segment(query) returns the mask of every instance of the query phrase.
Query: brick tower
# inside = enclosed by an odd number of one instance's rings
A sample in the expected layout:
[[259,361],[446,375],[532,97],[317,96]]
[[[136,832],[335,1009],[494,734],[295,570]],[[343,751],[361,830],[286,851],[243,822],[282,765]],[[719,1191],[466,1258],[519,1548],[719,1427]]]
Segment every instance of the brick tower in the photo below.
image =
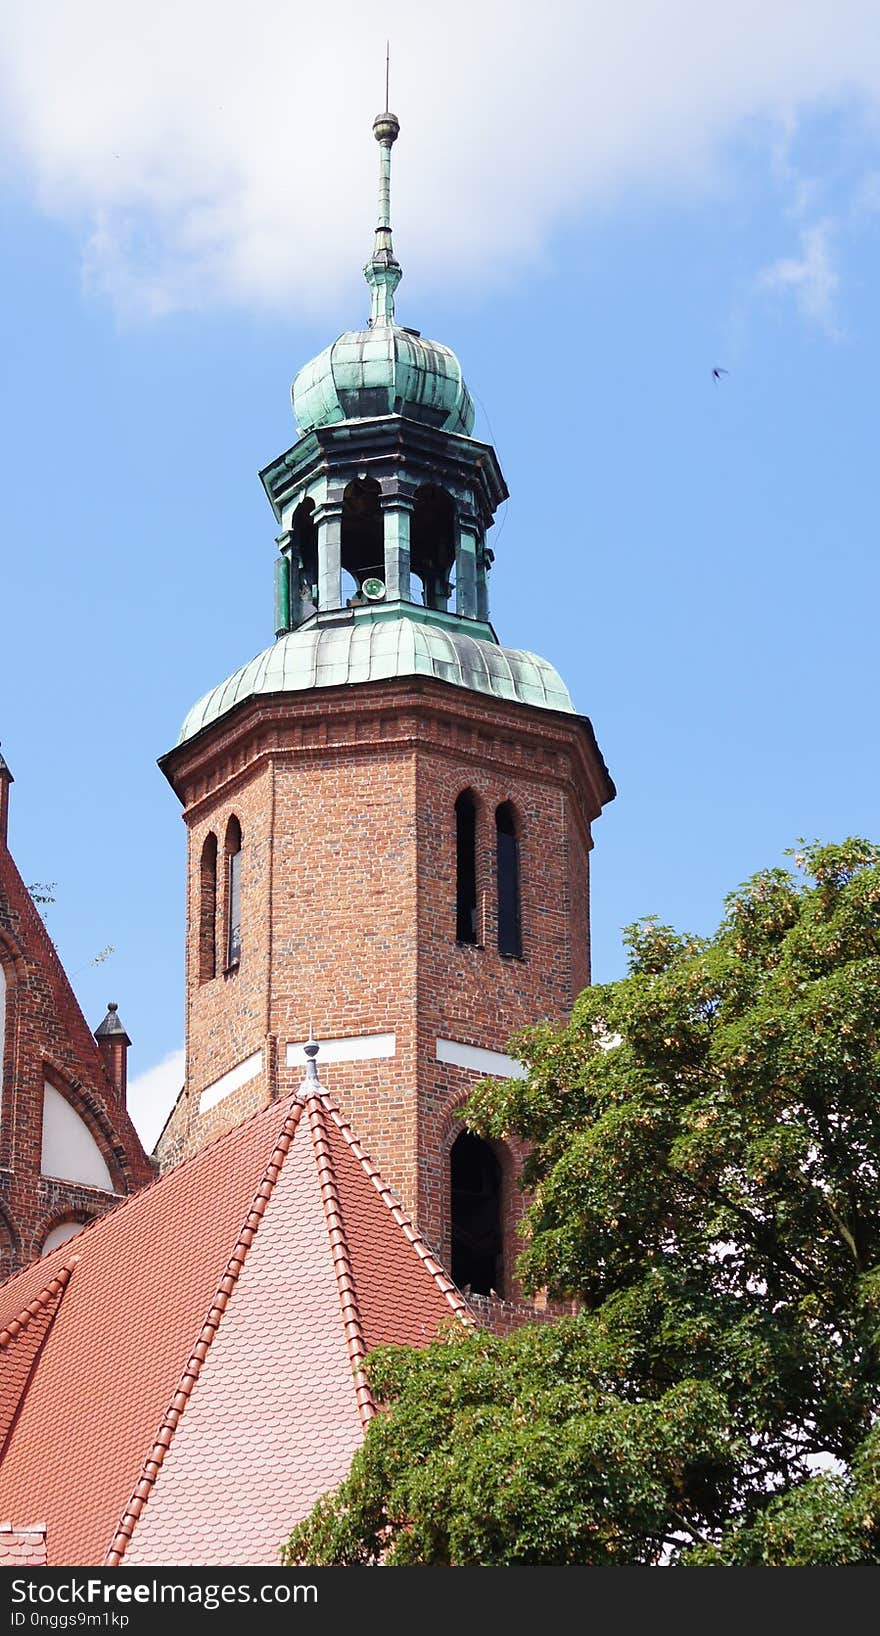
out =
[[507,489],[493,448],[472,438],[474,409],[455,354],[394,321],[394,294],[402,274],[390,238],[390,161],[399,122],[387,112],[373,124],[380,151],[379,226],[365,274],[373,303],[368,328],[344,334],[298,374],[291,390],[299,438],[260,474],[278,525],[275,643],[195,704],[162,767],[183,806],[188,833],[186,1085],[158,1146],[163,1168],[297,1085],[310,1026],[321,1041],[322,1075],[359,1137],[461,1284],[510,1293],[519,1154],[461,1134],[460,1107],[481,1075],[517,1073],[506,1044],[516,1029],[544,1018],[563,1020],[590,977],[589,880],[591,824],[615,793],[588,720],[577,713],[557,671],[535,655],[501,647],[488,617],[489,527]]

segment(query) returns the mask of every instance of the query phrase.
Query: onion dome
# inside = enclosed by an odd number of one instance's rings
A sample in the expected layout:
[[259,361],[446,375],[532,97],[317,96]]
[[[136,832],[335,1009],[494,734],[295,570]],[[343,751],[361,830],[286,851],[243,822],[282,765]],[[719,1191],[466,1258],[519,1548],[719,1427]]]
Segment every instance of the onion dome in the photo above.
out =
[[372,257],[363,270],[371,295],[371,315],[367,329],[345,332],[297,374],[292,387],[293,411],[301,433],[346,420],[398,414],[444,430],[469,436],[474,425],[474,406],[455,353],[437,341],[423,339],[418,331],[394,323],[394,295],[403,273],[393,253],[390,210],[391,148],[400,131],[397,116],[387,111],[374,120],[373,131],[380,148],[379,218]]

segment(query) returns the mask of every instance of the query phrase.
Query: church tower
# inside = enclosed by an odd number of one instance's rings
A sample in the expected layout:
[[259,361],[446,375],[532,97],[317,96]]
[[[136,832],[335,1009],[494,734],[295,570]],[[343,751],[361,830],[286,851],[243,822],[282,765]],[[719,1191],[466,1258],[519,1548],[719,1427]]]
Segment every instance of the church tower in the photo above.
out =
[[368,327],[343,334],[298,374],[291,389],[298,439],[260,474],[277,524],[274,643],[196,703],[161,766],[182,803],[187,832],[186,1085],[159,1143],[163,1168],[295,1087],[303,1074],[302,1040],[315,1029],[323,1079],[363,1144],[460,1285],[511,1294],[520,1154],[462,1134],[460,1108],[480,1076],[521,1071],[505,1049],[515,1030],[545,1018],[563,1022],[590,976],[589,871],[592,823],[615,793],[588,719],[577,714],[562,679],[546,660],[501,646],[489,618],[490,527],[507,490],[494,449],[473,438],[474,407],[454,353],[395,321],[395,295],[402,273],[392,247],[389,172],[399,121],[387,111],[373,123],[380,156],[379,221],[365,275],[372,303]]

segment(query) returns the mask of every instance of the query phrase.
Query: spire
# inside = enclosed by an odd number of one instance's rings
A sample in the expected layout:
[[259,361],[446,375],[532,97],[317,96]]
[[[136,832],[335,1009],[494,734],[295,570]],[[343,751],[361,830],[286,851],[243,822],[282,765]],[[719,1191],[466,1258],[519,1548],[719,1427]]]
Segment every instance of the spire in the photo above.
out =
[[391,149],[399,134],[400,127],[397,117],[388,110],[388,82],[386,61],[386,109],[373,121],[373,133],[380,147],[379,210],[372,259],[364,267],[364,275],[371,290],[371,306],[370,327],[394,324],[394,294],[402,276],[402,269],[393,254],[390,203]]

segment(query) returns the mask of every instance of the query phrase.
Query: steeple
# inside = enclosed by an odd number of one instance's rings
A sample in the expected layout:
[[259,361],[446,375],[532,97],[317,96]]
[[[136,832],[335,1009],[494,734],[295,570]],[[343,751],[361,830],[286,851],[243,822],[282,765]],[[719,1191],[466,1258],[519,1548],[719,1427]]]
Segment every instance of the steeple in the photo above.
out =
[[373,125],[373,133],[380,147],[379,208],[372,259],[365,266],[364,275],[371,290],[371,306],[370,327],[374,328],[378,325],[392,325],[394,321],[394,294],[402,276],[402,270],[394,255],[392,241],[390,190],[391,186],[391,149],[400,132],[399,120],[387,109],[375,117]]
[[[370,323],[343,333],[297,374],[291,390],[298,435],[260,474],[276,523],[275,642],[197,701],[162,766],[185,809],[188,837],[187,1065],[185,1089],[159,1143],[163,1166],[286,1093],[312,1108],[321,1086],[355,1115],[365,1149],[388,1164],[390,1183],[425,1233],[475,1288],[514,1293],[517,1154],[458,1137],[460,1110],[478,1075],[520,1071],[505,1042],[536,1017],[563,1020],[589,977],[589,825],[614,793],[593,736],[555,669],[538,655],[500,645],[489,614],[490,529],[507,490],[494,449],[473,437],[474,406],[454,352],[397,321],[393,304],[401,273],[392,242],[389,168],[400,125],[385,103],[372,128],[379,147],[379,206],[373,251],[364,271],[374,304]],[[235,968],[217,967],[233,920],[240,937]],[[234,917],[229,857],[240,860]],[[533,548],[538,575],[552,547]],[[314,1035],[307,1021],[317,995]]]
[[437,341],[423,339],[419,331],[395,322],[395,293],[403,272],[393,250],[391,222],[391,149],[401,130],[397,117],[387,109],[373,121],[373,132],[380,149],[378,216],[372,256],[363,269],[371,294],[371,313],[366,328],[346,332],[298,372],[291,389],[293,411],[301,434],[346,422],[393,414],[469,438],[474,425],[474,407],[455,353]]
[[[378,215],[372,255],[363,272],[371,293],[371,314],[366,328],[345,332],[299,371],[292,385],[292,403],[300,434],[296,443],[260,474],[280,528],[275,576],[275,637],[280,640],[300,631],[394,620],[442,628],[457,637],[497,644],[489,618],[488,575],[493,556],[486,537],[507,490],[493,449],[473,438],[474,408],[457,356],[447,347],[395,321],[395,292],[403,274],[392,242],[391,151],[401,126],[387,106],[372,122],[379,149]],[[494,667],[470,651],[436,660],[483,679],[491,690]],[[411,651],[410,628],[387,634],[380,643]],[[309,643],[288,652],[290,676]]]

